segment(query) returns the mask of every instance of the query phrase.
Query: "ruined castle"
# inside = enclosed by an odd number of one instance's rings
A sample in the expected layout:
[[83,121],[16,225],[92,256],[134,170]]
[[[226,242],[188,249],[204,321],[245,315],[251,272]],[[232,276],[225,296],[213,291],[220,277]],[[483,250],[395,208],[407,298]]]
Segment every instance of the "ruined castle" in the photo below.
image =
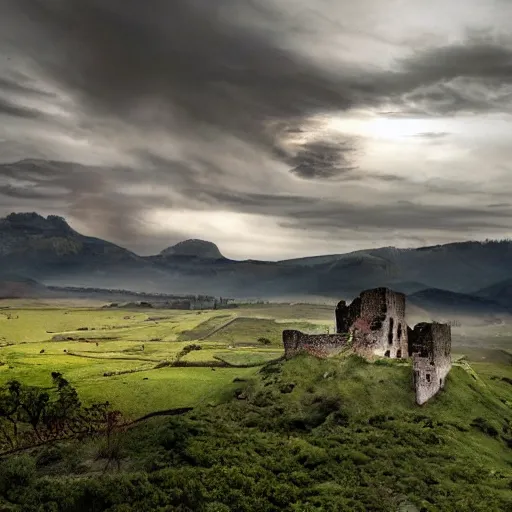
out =
[[364,291],[348,305],[344,301],[340,301],[335,310],[336,334],[309,335],[295,330],[283,330],[283,341],[286,359],[302,352],[323,358],[334,356],[349,349],[368,359],[383,358],[405,359],[412,358],[413,368],[413,382],[416,394],[416,402],[421,405],[440,391],[444,386],[446,377],[451,368],[451,329],[449,325],[434,323],[419,323],[412,330],[405,321],[406,303],[405,295],[386,288],[377,288]]

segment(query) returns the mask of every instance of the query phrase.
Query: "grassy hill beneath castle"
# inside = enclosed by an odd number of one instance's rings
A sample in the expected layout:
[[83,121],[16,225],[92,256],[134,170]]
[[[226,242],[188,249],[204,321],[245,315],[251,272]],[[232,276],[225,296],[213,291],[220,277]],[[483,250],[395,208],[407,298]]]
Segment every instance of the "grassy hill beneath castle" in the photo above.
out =
[[[11,507],[4,510],[53,510],[138,511],[142,510],[219,511],[430,511],[484,512],[512,509],[512,373],[510,365],[458,362],[450,372],[445,390],[423,407],[415,406],[409,365],[391,360],[369,363],[354,355],[326,361],[304,356],[271,364],[261,368],[254,376],[236,383],[235,396],[215,408],[204,405],[181,417],[151,419],[120,434],[108,450],[102,439],[50,445],[0,463],[0,488]],[[113,462],[106,471],[108,456]]]

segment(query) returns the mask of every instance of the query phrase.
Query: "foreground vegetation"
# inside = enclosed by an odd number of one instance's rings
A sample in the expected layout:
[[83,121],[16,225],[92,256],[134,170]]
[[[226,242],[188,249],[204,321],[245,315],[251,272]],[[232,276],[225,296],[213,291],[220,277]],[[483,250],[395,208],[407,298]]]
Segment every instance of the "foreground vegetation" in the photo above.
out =
[[448,378],[446,390],[423,408],[416,407],[410,385],[410,368],[385,361],[373,365],[355,356],[344,359],[324,361],[304,356],[290,361],[268,364],[251,381],[238,383],[233,399],[215,407],[202,406],[181,417],[154,419],[118,433],[109,446],[102,437],[79,443],[67,442],[56,443],[0,462],[0,488],[4,501],[3,510],[24,511],[142,511],[395,511],[400,510],[441,511],[502,511],[512,509],[512,412],[504,400],[512,400],[512,386],[499,379],[511,370],[503,366],[500,375],[475,376],[462,367],[455,367]]

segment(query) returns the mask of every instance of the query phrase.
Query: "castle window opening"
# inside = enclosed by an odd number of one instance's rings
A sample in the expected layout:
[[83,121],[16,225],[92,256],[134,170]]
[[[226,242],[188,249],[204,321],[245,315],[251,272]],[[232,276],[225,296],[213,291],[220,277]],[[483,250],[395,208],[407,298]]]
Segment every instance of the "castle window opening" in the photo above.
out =
[[386,351],[384,355],[385,355],[385,357],[389,358],[390,356],[390,351],[388,351],[390,350]]
[[394,319],[392,318],[391,317],[389,323],[388,342],[390,346],[393,342],[393,335]]
[[431,376],[430,374],[426,374],[426,378],[427,382],[431,382]]
[[402,356],[402,352],[399,348],[399,350],[397,350],[396,356],[397,358],[401,358]]
[[399,342],[401,340],[402,332],[402,326],[400,322],[398,325],[397,332],[397,336]]

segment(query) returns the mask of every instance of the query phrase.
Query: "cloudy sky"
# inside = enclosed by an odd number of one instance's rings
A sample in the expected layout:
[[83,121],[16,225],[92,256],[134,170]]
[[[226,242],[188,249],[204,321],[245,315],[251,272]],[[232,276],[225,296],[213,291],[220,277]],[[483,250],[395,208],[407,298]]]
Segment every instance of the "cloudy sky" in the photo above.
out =
[[0,0],[0,214],[23,210],[65,216],[74,229],[119,243],[142,254],[151,254],[188,237],[216,242],[227,257],[277,259],[392,245],[404,247],[511,235],[512,216],[512,1],[500,0],[186,0]]

